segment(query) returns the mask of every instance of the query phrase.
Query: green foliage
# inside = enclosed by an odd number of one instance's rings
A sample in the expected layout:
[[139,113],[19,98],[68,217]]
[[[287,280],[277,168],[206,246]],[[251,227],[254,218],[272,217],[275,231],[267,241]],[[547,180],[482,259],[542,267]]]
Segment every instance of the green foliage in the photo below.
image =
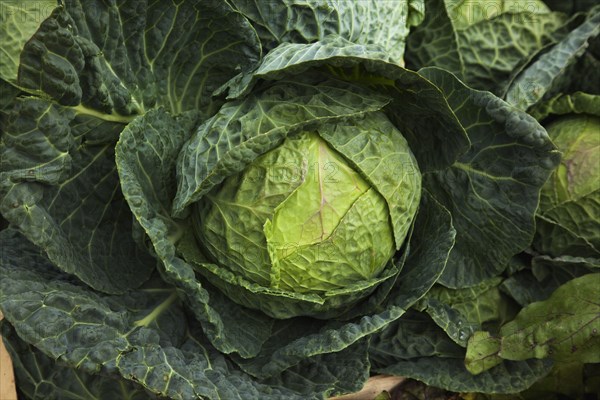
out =
[[107,398],[238,399],[323,399],[360,390],[372,373],[399,374],[446,390],[527,397],[554,395],[581,396],[592,391],[598,364],[599,208],[598,154],[600,58],[600,9],[587,2],[456,1],[218,0],[155,1],[139,0],[69,0],[27,3],[0,2],[0,277],[1,330],[14,364],[20,396],[35,399]]
[[478,89],[502,93],[513,72],[523,64],[529,56],[561,37],[564,33],[562,27],[566,20],[565,15],[551,12],[541,0],[523,2],[516,0],[507,1],[493,0],[471,1],[443,0],[434,0],[429,2],[424,22],[409,36],[407,58],[409,67],[418,68],[429,66],[436,66],[444,68],[455,74],[466,83]]
[[499,335],[492,335],[488,332],[477,332],[470,338],[465,363],[470,372],[478,374],[500,363],[502,359],[517,360],[551,358],[561,362],[600,363],[600,340],[598,334],[600,327],[600,309],[597,303],[597,299],[600,292],[600,274],[596,273],[576,278],[566,283],[554,291],[546,301],[533,303],[523,309],[514,320],[502,326]]

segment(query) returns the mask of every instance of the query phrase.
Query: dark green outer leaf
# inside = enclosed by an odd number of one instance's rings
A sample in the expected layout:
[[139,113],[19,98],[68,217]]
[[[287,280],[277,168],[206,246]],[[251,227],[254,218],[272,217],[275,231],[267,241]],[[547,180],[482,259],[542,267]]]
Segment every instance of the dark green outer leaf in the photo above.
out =
[[594,0],[543,0],[551,9],[565,13],[569,14],[573,14],[578,12],[587,11],[598,3]]
[[351,59],[356,63],[375,63],[379,61],[391,63],[390,55],[380,46],[376,44],[367,47],[349,41],[337,35],[330,35],[314,43],[307,44],[299,43],[284,43],[276,47],[267,53],[255,70],[250,73],[238,75],[221,87],[217,93],[227,92],[229,99],[237,99],[247,95],[260,79],[271,80],[278,80],[295,75],[299,75],[313,67],[319,67],[324,65],[332,67],[342,67],[351,65]]
[[[2,111],[9,108],[12,104],[16,97],[21,93],[19,89],[14,86],[6,81],[0,78],[0,120],[2,117]],[[1,130],[1,123],[0,128]]]
[[112,400],[116,399],[131,400],[138,400],[159,399],[156,396],[131,382],[117,379],[117,377],[110,377],[90,374],[64,365],[59,364],[32,346],[20,339],[12,327],[4,321],[1,325],[2,337],[11,356],[16,377],[16,382],[19,392],[28,399],[39,400],[55,399],[74,400],[86,399],[93,400]]
[[369,351],[370,359],[375,370],[393,365],[399,361],[416,359],[424,357],[453,358],[460,359],[464,357],[464,349],[453,341],[443,329],[438,325],[426,314],[412,309],[403,316],[372,336]]
[[[399,286],[392,290],[388,306],[382,306],[385,311],[347,323],[327,322],[301,318],[275,324],[263,315],[234,304],[219,291],[206,284],[202,287],[196,279],[193,269],[175,253],[174,243],[177,239],[177,232],[183,234],[185,230],[170,229],[172,222],[182,229],[182,222],[166,218],[168,213],[156,199],[169,200],[169,190],[163,182],[171,182],[172,168],[180,143],[186,140],[191,123],[173,119],[164,112],[158,111],[134,122],[125,131],[117,148],[117,161],[125,194],[136,216],[152,240],[157,254],[164,264],[164,274],[167,279],[180,288],[210,339],[222,351],[227,353],[238,352],[241,357],[232,356],[255,376],[272,377],[311,360],[320,361],[320,354],[343,351],[342,358],[348,357],[347,352],[353,352],[351,344],[359,341],[399,316],[430,289],[442,272],[454,239],[450,215],[431,198],[423,204],[415,226],[421,227],[413,234],[414,242],[421,244],[428,240],[435,240],[436,246],[415,246],[402,272]],[[156,152],[144,151],[144,142],[152,145]],[[162,137],[171,139],[174,143],[164,142]],[[167,137],[160,132],[171,132]],[[243,357],[255,357],[247,361]]]
[[191,109],[198,109],[204,117],[213,114],[216,104],[211,98],[212,92],[230,78],[259,59],[260,47],[256,33],[243,16],[236,12],[225,2],[215,0],[203,1],[196,0],[183,2],[176,7],[170,2],[150,2],[146,0],[119,2],[112,0],[100,3],[92,0],[69,0],[55,10],[50,18],[41,23],[40,28],[23,49],[19,69],[18,85],[29,90],[43,92],[63,105],[94,110],[114,119],[129,120],[131,115],[140,114],[150,108],[161,104],[176,113]]
[[488,394],[499,393],[519,393],[549,373],[552,365],[549,361],[506,362],[482,374],[476,376],[467,371],[464,365],[465,350],[449,338],[446,333],[427,316],[415,311],[411,311],[371,338],[370,357],[373,364],[373,371],[377,373],[390,374],[416,379],[429,385],[457,392],[479,392]]
[[565,79],[569,79],[571,75],[575,73],[571,68],[584,53],[588,46],[590,41],[600,34],[600,6],[591,10],[583,23],[572,31],[549,50],[540,55],[533,62],[511,81],[503,98],[509,103],[522,110],[527,110],[545,97],[552,96],[561,91]]
[[530,11],[515,13],[505,13],[494,18],[480,21],[457,33],[459,46],[458,50],[463,61],[463,79],[469,86],[481,90],[489,90],[497,94],[503,91],[514,70],[530,57],[549,43],[553,43],[561,36],[562,32],[557,32],[565,23],[566,18],[562,14],[554,13],[537,14]]
[[352,286],[345,287],[339,290],[327,292],[323,295],[312,293],[297,293],[262,285],[248,280],[240,276],[218,264],[208,261],[200,249],[194,233],[190,229],[177,245],[177,249],[181,256],[203,277],[222,292],[229,299],[242,306],[260,311],[270,317],[277,319],[284,319],[296,316],[309,316],[324,320],[336,318],[345,313],[351,311],[358,301],[369,296],[379,285],[395,279],[399,271],[395,266],[390,265],[377,277],[370,280],[358,282]]
[[131,213],[122,196],[114,162],[113,144],[123,125],[90,117],[42,100],[30,98],[20,98],[2,121],[0,191],[2,198],[0,209],[4,217],[44,251],[58,268],[76,276],[95,289],[109,293],[118,293],[141,285],[149,276],[154,267],[154,261],[135,244],[131,237]]
[[165,280],[180,288],[186,300],[197,319],[202,322],[202,327],[215,346],[224,353],[238,352],[247,357],[255,355],[270,333],[271,323],[267,317],[257,312],[240,307],[214,288],[210,293],[196,278],[193,268],[177,256],[175,245],[181,236],[187,233],[187,220],[174,220],[170,215],[171,203],[175,193],[175,166],[177,156],[185,141],[189,139],[196,122],[196,114],[190,113],[176,119],[161,108],[150,112],[131,123],[123,133],[116,149],[118,167],[124,194],[135,217],[150,239],[157,257],[162,263],[161,271]]
[[442,328],[451,339],[462,347],[466,347],[468,339],[475,331],[481,330],[483,326],[499,329],[499,325],[515,316],[511,310],[510,303],[506,297],[501,295],[498,286],[502,280],[501,278],[493,278],[475,286],[463,289],[450,289],[443,287],[434,287],[420,303],[419,308],[424,307],[424,311],[429,314],[436,324]]
[[425,12],[425,18],[422,24],[413,30],[409,36],[407,43],[406,59],[408,67],[415,70],[427,66],[436,66],[441,67],[456,74],[457,76],[462,77],[464,72],[463,60],[458,50],[458,38],[451,21],[445,6],[444,0],[431,0],[427,2]]
[[[40,255],[38,249],[11,229],[0,232],[0,238],[7,248],[0,256],[0,308],[21,339],[33,345],[43,353],[67,367],[77,367],[81,373],[98,374],[134,381],[156,395],[182,400],[206,398],[211,400],[257,398],[268,400],[291,399],[298,400],[323,398],[318,389],[323,383],[309,387],[310,379],[304,379],[306,396],[278,384],[266,385],[241,372],[222,354],[212,347],[195,321],[187,321],[179,305],[173,288],[162,286],[146,288],[120,296],[110,296],[98,294],[54,269],[47,259]],[[181,325],[183,336],[175,338],[160,326]]]
[[595,95],[582,92],[577,92],[570,94],[560,94],[547,101],[539,104],[527,112],[539,121],[543,121],[547,117],[551,115],[582,114],[586,114],[595,115],[600,117],[600,95]]
[[518,362],[506,362],[490,370],[475,376],[465,369],[463,359],[458,359],[434,357],[424,357],[413,360],[400,361],[385,368],[378,368],[376,372],[384,374],[390,374],[408,377],[419,380],[429,385],[457,392],[482,392],[490,394],[516,394],[526,389],[550,372],[553,363],[546,360],[534,360]]
[[20,60],[19,56],[23,47],[39,27],[40,22],[48,17],[57,5],[57,0],[44,0],[40,1],[16,2],[5,1],[0,4],[0,40],[1,46],[0,55],[0,79],[16,85]]
[[553,258],[546,256],[535,256],[531,262],[531,269],[520,271],[506,279],[501,284],[500,289],[512,297],[522,307],[537,301],[542,301],[547,299],[558,287],[572,279],[593,272],[593,268],[600,268],[600,260],[580,258],[565,256],[557,258]]
[[539,199],[539,190],[559,161],[559,155],[543,128],[531,117],[515,109],[488,92],[479,92],[468,88],[449,73],[437,68],[425,68],[419,72],[437,85],[445,94],[452,109],[465,128],[472,144],[471,149],[463,155],[448,169],[424,174],[423,185],[453,214],[453,223],[457,231],[457,239],[448,264],[440,283],[455,288],[472,286],[498,274],[505,268],[511,256],[524,249],[531,241],[534,231],[534,217]]

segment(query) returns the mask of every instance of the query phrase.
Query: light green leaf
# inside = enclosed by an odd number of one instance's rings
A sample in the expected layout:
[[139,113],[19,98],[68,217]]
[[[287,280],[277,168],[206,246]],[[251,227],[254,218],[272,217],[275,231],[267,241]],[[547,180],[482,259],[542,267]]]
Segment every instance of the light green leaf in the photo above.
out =
[[478,332],[470,339],[465,360],[466,367],[474,374],[481,373],[505,360],[524,360],[532,358],[548,358],[562,362],[576,361],[585,363],[600,362],[600,307],[597,302],[600,297],[600,274],[596,273],[582,276],[574,279],[561,286],[545,301],[533,303],[523,309],[514,320],[503,326],[498,336],[493,336],[486,332]]
[[600,175],[598,171],[600,146],[600,117],[586,114],[569,114],[557,118],[546,125],[549,135],[562,153],[561,162],[541,191],[540,204],[537,215],[537,231],[533,246],[539,252],[555,257],[568,255],[573,256],[600,258],[600,234],[599,225],[600,205]]
[[[346,289],[354,283],[370,280],[379,276],[394,252],[393,236],[388,208],[383,197],[364,180],[359,173],[346,163],[341,153],[337,153],[317,134],[312,133],[298,138],[291,143],[298,143],[308,165],[308,170],[302,183],[283,201],[275,208],[272,219],[264,222],[264,232],[272,267],[270,286],[290,291],[311,293],[339,289]],[[358,222],[367,219],[372,225],[367,228]]]
[[34,34],[45,19],[48,18],[57,5],[57,0],[43,0],[39,1],[25,1],[20,2],[2,1],[0,5],[0,79],[4,80],[12,84],[16,84],[20,61],[20,55],[21,51],[27,42]]
[[592,396],[599,391],[593,387],[593,381],[597,377],[588,377],[589,373],[584,363],[578,362],[562,363],[555,363],[551,373],[537,382],[520,396],[524,399],[529,399],[533,400],[542,398],[552,400],[558,400],[564,396],[575,399],[580,398],[585,398],[587,393]]
[[[383,305],[365,315],[354,316],[350,310],[350,319],[344,322],[343,315],[337,320],[333,319],[322,321],[306,318],[296,318],[277,322],[274,326],[273,333],[257,357],[246,360],[233,356],[237,363],[245,370],[258,377],[267,376],[301,363],[303,359],[321,354],[350,350],[348,346],[372,335],[399,318],[413,305],[427,293],[442,273],[448,254],[453,244],[454,236],[450,216],[447,211],[428,195],[424,194],[420,207],[421,211],[415,222],[415,231],[411,239],[414,243],[414,251],[410,254],[393,290]],[[418,246],[426,237],[437,242],[438,246]]]
[[[402,246],[410,228],[421,197],[421,174],[417,163],[405,138],[382,113],[373,113],[351,123],[338,123],[319,130],[320,135],[354,165],[385,200],[393,228],[393,233],[397,251]],[[337,178],[337,174],[332,177]]]

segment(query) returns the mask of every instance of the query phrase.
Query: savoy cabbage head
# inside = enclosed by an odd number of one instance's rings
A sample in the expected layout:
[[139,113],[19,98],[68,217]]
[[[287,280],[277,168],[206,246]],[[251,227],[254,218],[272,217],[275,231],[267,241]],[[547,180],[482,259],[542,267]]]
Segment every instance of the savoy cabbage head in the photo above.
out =
[[[1,50],[10,56],[0,62],[0,155],[0,211],[8,226],[2,233],[0,306],[5,318],[2,329],[14,361],[20,393],[27,398],[40,398],[315,399],[357,391],[373,372],[400,374],[451,390],[493,393],[519,393],[549,373],[552,362],[532,357],[500,359],[494,368],[478,371],[464,367],[468,340],[475,333],[514,318],[516,292],[504,280],[519,272],[512,257],[530,246],[534,237],[541,189],[560,162],[560,154],[542,125],[516,102],[508,102],[495,95],[509,86],[485,87],[489,75],[471,74],[468,58],[429,60],[436,43],[424,50],[414,45],[432,24],[426,7],[441,7],[443,1],[309,1],[187,0],[178,2],[65,0],[38,2],[34,5],[2,4]],[[473,37],[467,31],[488,21],[484,16],[471,23],[463,12],[450,30],[460,41]],[[546,7],[539,12],[553,28],[576,23]],[[542,36],[532,52],[564,38],[560,32]],[[505,79],[514,65],[498,67]],[[443,5],[454,14],[455,1]],[[506,18],[504,8],[492,18]]]

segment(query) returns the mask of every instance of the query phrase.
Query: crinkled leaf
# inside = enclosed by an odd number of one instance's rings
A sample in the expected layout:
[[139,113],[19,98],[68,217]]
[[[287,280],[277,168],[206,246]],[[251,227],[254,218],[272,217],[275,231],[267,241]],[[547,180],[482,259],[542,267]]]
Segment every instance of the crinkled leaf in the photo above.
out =
[[545,301],[533,303],[523,309],[514,320],[503,326],[497,336],[484,331],[477,332],[469,341],[465,363],[467,368],[474,374],[480,373],[506,360],[524,360],[532,358],[548,358],[562,362],[577,361],[587,363],[600,361],[600,306],[598,302],[600,295],[600,274],[596,273],[582,276],[574,279],[561,286]]
[[368,353],[369,339],[362,339],[337,352],[318,354],[306,359],[275,376],[262,381],[270,385],[287,387],[297,392],[308,396],[315,392],[320,393],[326,393],[326,397],[346,394],[360,390],[369,378],[369,367]]
[[[464,242],[452,252],[456,258],[447,274],[460,273],[459,277],[444,279],[448,285],[471,285],[495,275],[503,269],[510,256],[528,246],[533,232],[533,213],[537,205],[537,191],[558,160],[558,154],[552,152],[552,146],[542,128],[532,119],[522,114],[515,114],[512,109],[489,94],[475,94],[450,78],[441,78],[435,83],[442,86],[445,80],[448,86],[444,90],[455,108],[454,112],[478,144],[471,149],[470,158],[465,155],[462,162],[456,163],[457,167],[427,176],[427,171],[443,168],[463,151],[464,141],[456,140],[451,148],[459,151],[441,154],[430,149],[442,149],[437,144],[437,124],[446,111],[429,116],[426,110],[441,109],[432,105],[436,103],[437,90],[429,91],[411,75],[376,59],[370,62],[355,61],[365,70],[348,68],[353,64],[340,65],[335,71],[342,78],[388,90],[395,100],[389,107],[390,118],[406,137],[426,177],[439,176],[439,182],[431,183],[433,193],[452,209],[464,235]],[[317,66],[306,60],[287,64],[280,70],[281,63],[274,61],[272,70],[267,64],[269,60],[265,59],[263,79],[277,79],[284,73],[286,68],[299,68],[303,64]],[[488,223],[499,216],[504,220],[509,230],[496,226],[490,230]],[[485,109],[488,123],[495,127],[492,131],[488,130],[480,109]],[[470,205],[472,217],[465,217],[465,204]],[[518,170],[513,169],[516,158],[523,160]],[[471,191],[465,192],[462,187],[471,187],[470,178],[476,183]],[[524,203],[520,195],[523,191],[528,194],[528,201]],[[439,191],[442,184],[449,192],[442,195]],[[511,203],[507,202],[503,196],[512,196]],[[471,163],[481,169],[482,173],[472,168]],[[411,116],[425,114],[418,120]],[[514,235],[515,225],[521,231]],[[480,240],[482,232],[488,240]],[[494,148],[504,140],[504,146]],[[476,154],[481,160],[471,160]],[[503,182],[503,186],[497,187],[497,181]],[[500,243],[498,247],[498,236],[503,236]],[[457,182],[457,177],[462,177],[462,183]],[[482,250],[473,253],[478,246]],[[495,162],[499,158],[503,159],[501,163]],[[462,201],[456,200],[466,194]],[[412,91],[403,91],[410,86]],[[501,195],[496,194],[498,189],[502,191]],[[482,211],[486,213],[486,217],[481,216]],[[490,151],[482,149],[490,147]]]
[[462,59],[458,49],[459,44],[457,35],[452,24],[452,20],[447,11],[443,0],[429,0],[425,10],[425,17],[423,23],[418,27],[413,30],[407,41],[407,49],[406,54],[407,66],[415,70],[425,66],[436,66],[443,67],[461,77],[464,72],[464,68]]
[[411,309],[399,319],[390,324],[381,331],[372,336],[369,351],[370,359],[375,370],[388,367],[401,360],[412,360],[424,357],[459,358],[464,358],[464,349],[453,341],[428,315]]
[[158,399],[158,397],[147,391],[137,384],[114,377],[110,377],[88,373],[75,368],[59,364],[31,345],[19,338],[13,328],[8,323],[2,322],[2,336],[10,354],[15,372],[15,377],[19,392],[29,399],[44,400],[49,398],[71,400],[78,400],[83,398],[92,400],[109,400],[117,399],[137,400]]
[[181,147],[190,136],[196,121],[196,114],[189,113],[177,118],[171,116],[161,108],[150,112],[130,124],[123,133],[116,149],[118,167],[124,194],[136,218],[150,239],[155,253],[161,262],[163,275],[166,280],[181,289],[196,318],[204,323],[202,327],[215,346],[225,353],[238,352],[247,357],[256,354],[270,333],[271,323],[267,317],[259,313],[238,306],[220,292],[213,289],[209,292],[201,283],[196,280],[193,268],[176,254],[176,244],[183,234],[188,234],[189,221],[173,219],[170,215],[171,203],[175,193],[175,168],[177,156]]
[[389,374],[413,378],[435,387],[457,392],[483,392],[489,394],[515,394],[523,391],[550,372],[553,363],[546,360],[532,360],[517,362],[506,361],[490,370],[478,375],[471,374],[464,366],[463,359],[434,357],[425,357],[412,360],[402,360],[384,368],[376,368],[375,373]]
[[[319,134],[335,149],[354,165],[385,200],[393,228],[396,249],[400,249],[404,242],[410,228],[420,200],[421,192],[421,175],[416,161],[405,139],[401,134],[382,113],[374,113],[352,123],[341,123],[319,130]],[[337,179],[337,172],[333,179]]]
[[591,40],[600,34],[600,7],[595,7],[588,14],[582,24],[570,32],[550,49],[537,57],[519,74],[511,80],[504,96],[507,102],[522,110],[526,110],[537,103],[545,97],[556,95],[556,91],[560,91],[564,81],[570,75],[580,74],[571,68],[585,52]]
[[44,0],[42,1],[35,1],[19,2],[3,1],[0,5],[0,50],[0,78],[12,84],[16,84],[20,61],[20,55],[21,51],[27,42],[34,34],[37,30],[41,22],[49,16],[57,5],[57,0]]
[[389,62],[389,57],[376,45],[358,46],[334,36],[329,36],[316,43],[301,45],[284,43],[265,56],[258,68],[251,74],[234,79],[229,84],[230,93],[234,97],[246,92],[256,85],[259,79],[267,81],[289,79],[300,76],[307,76],[311,73],[330,74],[356,85],[368,88],[391,97],[393,101],[386,109],[386,114],[407,140],[417,160],[421,171],[425,171],[446,168],[468,149],[469,143],[464,130],[449,107],[445,98],[438,88],[416,73]]
[[177,163],[178,188],[173,207],[175,216],[181,216],[186,207],[199,199],[228,176],[241,171],[259,156],[279,145],[289,135],[310,129],[323,123],[361,116],[369,112],[379,110],[390,101],[386,96],[378,95],[371,91],[354,85],[348,85],[335,81],[330,81],[316,85],[289,81],[272,87],[260,93],[250,95],[243,100],[229,102],[213,117],[202,124],[183,147]]
[[[261,352],[257,357],[246,360],[235,357],[237,363],[245,370],[256,376],[270,376],[300,363],[303,359],[325,353],[344,351],[353,343],[367,337],[383,328],[404,314],[407,309],[418,301],[431,287],[442,273],[448,253],[453,245],[454,232],[451,226],[450,214],[428,195],[424,195],[421,205],[421,210],[415,223],[415,231],[411,239],[415,244],[414,250],[408,257],[397,282],[381,311],[353,318],[347,321],[320,321],[303,318],[297,318],[276,322],[272,335],[264,345]],[[425,237],[435,241],[439,246],[433,247],[418,245]]]
[[250,20],[257,31],[265,48],[269,50],[284,42],[301,43],[310,43],[318,41],[328,35],[333,34],[359,45],[378,44],[398,63],[403,63],[404,45],[410,26],[419,24],[423,17],[424,0],[368,1],[360,1],[356,2],[341,0],[328,1],[324,0],[311,1],[301,0],[273,0],[265,2],[258,0],[233,0],[232,3]]
[[232,79],[219,89],[219,93],[228,92],[228,99],[236,99],[247,95],[260,79],[269,80],[276,80],[295,75],[301,74],[311,68],[326,65],[335,67],[350,65],[353,59],[355,63],[366,63],[380,61],[391,63],[390,55],[378,44],[374,44],[367,47],[347,40],[337,35],[329,35],[316,42],[307,44],[301,43],[282,43],[267,53],[255,70],[247,74],[241,74]]
[[516,1],[502,2],[435,0],[427,3],[424,22],[411,33],[407,45],[407,61],[409,66],[415,69],[431,66],[443,68],[455,74],[470,86],[482,90],[489,90],[496,93],[500,92],[516,67],[547,44],[556,41],[563,33],[561,29],[566,19],[564,15],[557,13],[549,13],[541,1],[522,3]]
[[233,10],[227,3],[218,1],[186,1],[175,7],[171,3],[136,0],[118,4],[115,0],[100,3],[90,0],[69,0],[56,8],[50,17],[41,23],[37,31],[28,41],[20,55],[18,85],[31,91],[45,93],[63,105],[99,112],[113,119],[130,120],[129,116],[142,113],[147,109],[160,105],[167,107],[174,113],[197,108],[203,116],[211,115],[216,104],[210,97],[213,91],[230,78],[256,61],[260,55],[260,46],[256,33],[243,16]]
[[427,316],[416,311],[411,311],[387,327],[381,332],[373,335],[369,352],[373,365],[373,373],[391,374],[419,380],[429,385],[457,392],[510,393],[519,393],[544,376],[550,371],[551,363],[536,360],[525,362],[507,362],[491,370],[476,376],[472,375],[464,366],[464,358],[465,350],[448,337],[446,333]]
[[531,117],[517,110],[488,92],[475,91],[466,87],[452,75],[438,68],[426,68],[419,72],[443,90],[451,107],[466,130],[472,145],[469,151],[461,157],[448,169],[424,174],[423,185],[453,214],[453,223],[457,231],[457,240],[441,282],[446,286],[458,288],[475,285],[488,278],[495,276],[505,268],[510,258],[529,244],[535,230],[534,217],[539,198],[539,190],[559,161],[559,155],[544,129]]
[[539,121],[541,121],[550,115],[581,114],[586,114],[595,115],[600,117],[600,96],[582,92],[578,92],[571,94],[559,94],[551,99],[537,105],[527,112]]
[[532,246],[537,251],[555,257],[566,255],[584,257],[600,258],[600,231],[598,227],[598,215],[600,215],[600,176],[598,172],[600,145],[600,118],[592,115],[584,114],[570,114],[556,119],[546,125],[549,135],[562,153],[561,162],[541,191],[539,208],[537,214],[537,232]]
[[562,27],[565,22],[564,15],[555,13],[539,14],[527,10],[516,13],[508,13],[500,15],[494,18],[476,23],[458,32],[459,52],[463,61],[463,79],[468,85],[481,90],[489,90],[495,93],[501,93],[516,67],[522,64],[526,60],[549,43],[553,43],[561,35],[554,32]]
[[30,240],[44,250],[57,267],[76,276],[95,289],[109,293],[117,293],[141,285],[155,267],[152,259],[134,243],[131,237],[131,213],[121,193],[119,180],[114,163],[114,142],[124,125],[105,121],[38,99],[20,98],[2,121],[0,189],[3,197],[0,206],[3,216]]
[[[38,249],[12,230],[5,230],[0,235],[8,250],[1,254],[0,308],[21,339],[34,346],[47,356],[67,367],[77,367],[80,373],[99,374],[136,382],[154,394],[182,400],[201,397],[214,400],[226,398],[230,399],[257,398],[272,400],[281,399],[317,399],[322,397],[319,390],[324,384],[304,388],[304,395],[284,386],[293,385],[296,380],[292,375],[289,381],[268,385],[257,381],[235,367],[226,357],[211,346],[195,320],[186,320],[174,288],[149,285],[140,290],[119,296],[101,295],[60,273],[40,254]],[[160,328],[161,324],[182,326],[182,336],[172,337]],[[301,379],[308,386],[310,379]]]
[[421,302],[421,306],[446,333],[451,339],[461,346],[466,347],[468,339],[475,331],[480,330],[485,326],[490,329],[501,324],[511,318],[514,314],[511,310],[510,303],[506,297],[502,295],[498,287],[502,278],[493,278],[473,287],[462,289],[450,289],[442,287],[434,287]]

